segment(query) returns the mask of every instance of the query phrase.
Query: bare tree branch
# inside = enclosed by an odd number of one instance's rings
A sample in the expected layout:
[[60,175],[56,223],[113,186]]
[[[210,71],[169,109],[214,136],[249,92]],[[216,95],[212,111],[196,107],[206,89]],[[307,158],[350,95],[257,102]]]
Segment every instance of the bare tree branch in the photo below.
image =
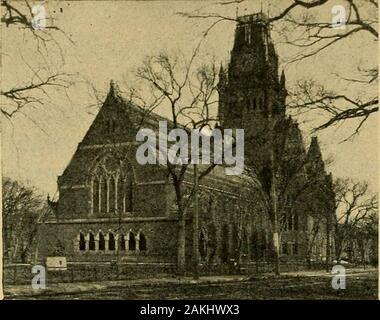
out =
[[[331,10],[333,4],[332,0],[314,0],[308,1],[294,0],[286,7],[281,7],[278,14],[268,17],[267,22],[271,24],[282,23],[280,33],[285,39],[284,43],[302,49],[296,55],[288,60],[287,64],[301,61],[315,56],[335,46],[342,41],[351,41],[354,36],[360,34],[367,34],[375,41],[379,40],[377,28],[378,22],[377,14],[372,17],[369,13],[372,7],[378,7],[378,0],[364,0],[360,1],[348,0],[343,1],[348,10],[348,14],[344,23],[344,28],[336,28],[332,21],[332,16],[324,17],[320,14],[315,17],[312,13],[319,13],[320,9],[326,8]],[[356,119],[360,121],[350,138],[357,134],[370,115],[378,111],[377,89],[370,88],[374,98],[368,99],[361,97],[350,98],[338,93],[335,98],[329,95],[312,97],[309,92],[310,103],[306,105],[298,104],[291,106],[300,108],[300,112],[304,112],[306,107],[316,111],[322,111],[331,117],[314,129],[321,130],[335,125],[349,119]],[[207,19],[237,23],[237,17],[196,10],[192,12],[178,14],[184,17],[192,19]],[[353,77],[341,77],[341,79],[366,85],[376,82],[378,78],[377,66],[361,72],[367,80],[358,80]],[[236,0],[234,1],[223,1],[215,3],[215,10],[218,6],[237,5],[245,1]],[[340,100],[346,100],[347,104],[345,108],[340,105]],[[208,33],[214,26],[210,25]]]
[[356,229],[362,224],[363,224],[367,217],[373,215],[377,216],[378,206],[377,194],[371,194],[369,190],[367,182],[361,182],[348,179],[338,179],[335,183],[336,204],[337,210],[337,215],[335,225],[335,239],[337,260],[339,261],[344,250],[346,244],[355,234]]

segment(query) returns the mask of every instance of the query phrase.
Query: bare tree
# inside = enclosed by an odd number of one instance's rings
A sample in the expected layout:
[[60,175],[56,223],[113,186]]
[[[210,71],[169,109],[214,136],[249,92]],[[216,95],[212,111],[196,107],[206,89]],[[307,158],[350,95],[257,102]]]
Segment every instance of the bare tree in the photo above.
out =
[[46,210],[45,202],[38,194],[34,188],[26,186],[19,182],[7,178],[3,178],[3,209],[4,229],[3,243],[5,256],[8,262],[19,262],[26,263],[33,257],[31,256],[35,243],[38,228],[37,223],[39,218]]
[[378,204],[377,195],[371,193],[366,182],[361,182],[350,179],[336,179],[335,184],[336,200],[337,214],[335,222],[335,247],[336,261],[340,261],[347,242],[355,233],[356,228],[368,217],[373,215],[377,215]]
[[[328,121],[318,125],[314,130],[318,130],[325,129],[344,121],[351,119],[359,119],[360,121],[351,135],[344,139],[345,142],[357,134],[358,134],[364,123],[370,115],[378,111],[378,99],[375,91],[373,96],[363,102],[359,97],[351,97],[345,94],[336,93],[325,88],[325,86],[317,84],[314,80],[298,81],[298,86],[291,94],[291,99],[288,104],[293,109],[298,113],[314,111],[317,113],[321,112],[328,115]],[[372,81],[377,82],[377,79],[369,79],[367,84],[370,86]]]
[[373,211],[368,215],[357,225],[354,233],[351,238],[351,242],[357,244],[357,250],[352,251],[352,259],[364,265],[368,263],[375,265],[378,263],[378,211]]
[[[252,190],[259,193],[263,210],[267,215],[272,225],[273,233],[278,235],[279,240],[283,231],[290,231],[305,232],[309,249],[306,254],[309,261],[311,256],[311,248],[315,243],[319,234],[325,231],[327,239],[330,239],[332,219],[335,207],[331,176],[327,175],[325,166],[330,163],[331,159],[323,160],[320,154],[307,151],[297,125],[290,119],[277,119],[271,130],[258,131],[254,141],[268,140],[272,143],[263,149],[264,143],[261,150],[271,149],[270,166],[260,174],[260,168],[253,164],[248,165],[252,176],[258,177],[261,185],[259,188],[252,186]],[[279,252],[279,246],[275,247],[278,240],[274,239],[275,273],[279,274],[280,267]],[[302,223],[308,216],[318,222],[313,225],[312,230],[301,229],[307,225]],[[330,261],[330,244],[327,240],[326,247],[327,261]],[[298,215],[302,211],[303,215]]]
[[[19,53],[20,57],[13,57],[11,62],[15,65],[25,65],[25,78],[22,82],[14,84],[10,83],[3,84],[0,93],[2,97],[0,105],[1,114],[8,120],[18,114],[28,115],[22,111],[26,107],[30,108],[41,107],[52,103],[51,96],[52,90],[62,91],[65,95],[67,89],[74,83],[71,75],[59,70],[60,66],[64,63],[64,55],[62,51],[59,35],[66,41],[73,43],[69,37],[61,29],[46,18],[48,23],[44,27],[39,28],[36,14],[28,1],[19,2],[3,0],[1,3],[2,13],[1,21],[3,32],[8,32],[5,30],[18,30],[18,34],[23,38],[26,45],[28,39],[31,39],[34,45],[33,50],[37,52],[39,58],[34,60],[42,61],[42,64],[34,65],[33,61],[25,59],[22,52]],[[58,54],[54,57],[55,65],[52,65],[50,57],[50,51],[57,52],[58,49]],[[7,49],[3,45],[1,55],[7,55]],[[31,50],[28,46],[25,51]]]
[[[332,10],[335,3],[330,0],[312,0],[308,1],[296,0],[290,0],[279,5],[269,1],[271,9],[267,22],[278,27],[278,32],[284,44],[296,48],[297,53],[287,61],[288,64],[314,57],[326,52],[333,61],[337,61],[335,49],[341,42],[356,41],[354,37],[361,36],[365,39],[368,46],[376,45],[378,38],[378,18],[377,14],[378,6],[378,0],[345,0],[342,4],[346,11],[344,18],[339,24],[334,22]],[[377,94],[378,74],[377,61],[375,56],[372,66],[365,66],[358,62],[356,68],[350,75],[336,74],[337,80],[359,86],[353,95],[344,91],[338,92],[317,83],[311,79],[299,82],[297,86],[289,91],[291,97],[289,106],[298,112],[304,113],[310,111],[324,115],[323,122],[315,125],[315,130],[325,129],[349,120],[358,120],[357,124],[353,134],[349,138],[358,133],[369,116],[378,111],[378,98]],[[236,23],[235,6],[248,1],[242,0],[220,1],[215,4],[215,11],[211,12],[200,9],[192,12],[179,12],[181,16],[194,19],[209,19],[213,21],[209,29],[222,22],[232,22]],[[230,6],[231,15],[217,14],[218,8]],[[365,56],[368,50],[362,50],[359,54],[364,56],[356,56],[357,60],[372,60]],[[327,10],[328,14],[321,14]]]
[[[208,64],[203,63],[195,67],[195,60],[198,53],[197,47],[189,61],[178,55],[170,55],[166,53],[148,57],[142,67],[138,68],[136,75],[138,83],[131,92],[130,97],[133,103],[144,108],[150,112],[159,107],[166,107],[170,114],[168,128],[173,129],[198,130],[202,133],[212,130],[215,126],[216,122],[217,95],[218,71],[213,61]],[[197,201],[198,182],[210,173],[217,165],[217,161],[211,161],[211,165],[199,165],[195,165],[192,172],[191,167],[192,157],[190,152],[186,161],[174,164],[167,160],[166,164],[170,180],[174,187],[179,220],[178,247],[178,265],[179,273],[183,274],[185,270],[185,235],[186,221],[190,205]],[[185,179],[194,174],[194,184],[190,187],[184,183]],[[143,84],[145,93],[138,89],[138,84]],[[197,209],[195,203],[193,211]]]

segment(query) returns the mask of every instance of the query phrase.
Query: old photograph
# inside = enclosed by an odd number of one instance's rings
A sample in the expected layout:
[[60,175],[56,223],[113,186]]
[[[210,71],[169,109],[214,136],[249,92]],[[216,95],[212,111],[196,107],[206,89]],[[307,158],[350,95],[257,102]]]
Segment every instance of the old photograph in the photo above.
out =
[[[195,1],[23,1],[1,0],[1,167],[2,183],[1,248],[2,266],[2,299],[118,300],[378,300],[378,35],[378,0],[217,0]],[[235,314],[232,306],[221,303],[213,314]],[[155,315],[157,310],[149,304],[139,313]],[[195,308],[183,311],[201,315],[203,310]]]

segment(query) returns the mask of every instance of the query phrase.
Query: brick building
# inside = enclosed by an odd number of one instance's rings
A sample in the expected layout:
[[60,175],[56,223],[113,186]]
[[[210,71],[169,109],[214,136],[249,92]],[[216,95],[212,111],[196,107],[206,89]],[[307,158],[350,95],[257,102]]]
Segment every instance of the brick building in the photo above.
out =
[[[220,166],[203,179],[200,188],[200,210],[199,249],[202,265],[220,270],[232,260],[245,264],[271,263],[273,256],[273,212],[266,209],[263,193],[268,195],[270,201],[278,203],[278,229],[280,241],[280,252],[285,261],[296,260],[301,261],[323,259],[326,255],[327,240],[329,233],[329,218],[334,212],[332,199],[331,176],[326,173],[317,139],[313,139],[310,147],[306,151],[297,123],[285,114],[285,75],[278,76],[278,60],[265,18],[262,14],[239,17],[236,29],[235,40],[229,65],[221,68],[219,80],[219,113],[221,125],[226,128],[243,128],[245,132],[245,144],[246,164],[251,175],[226,176]],[[165,263],[176,264],[178,223],[174,189],[165,166],[157,164],[139,165],[136,161],[136,151],[139,144],[135,138],[142,121],[144,126],[158,132],[158,122],[166,119],[156,114],[149,114],[124,100],[113,83],[103,105],[65,170],[58,180],[59,199],[55,202],[52,212],[40,226],[39,254],[41,258],[54,255],[65,255],[70,262],[109,262],[154,264]],[[186,249],[187,264],[191,262],[192,230],[192,209],[187,216]],[[185,179],[187,184],[191,185],[192,173],[190,169]]]

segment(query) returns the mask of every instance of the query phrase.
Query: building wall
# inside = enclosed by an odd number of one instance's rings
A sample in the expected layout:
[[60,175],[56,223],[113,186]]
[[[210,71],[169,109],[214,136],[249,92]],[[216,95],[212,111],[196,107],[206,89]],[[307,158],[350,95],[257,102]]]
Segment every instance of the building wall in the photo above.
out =
[[[40,256],[43,257],[54,255],[63,255],[67,257],[68,261],[85,261],[90,262],[115,261],[119,258],[124,262],[154,261],[155,262],[175,262],[176,256],[176,238],[172,236],[177,233],[177,225],[173,220],[167,219],[138,219],[129,218],[120,223],[116,221],[112,222],[85,219],[81,221],[77,221],[62,223],[47,223],[41,226],[40,231],[48,241],[41,242],[40,251]],[[126,249],[122,251],[120,245],[121,235],[124,235],[127,242],[129,232],[133,232],[136,240],[136,244],[135,250],[128,249],[128,243]],[[113,250],[109,250],[108,236],[109,232],[113,233],[115,237],[117,247]],[[139,236],[142,232],[146,238],[146,250],[139,250]],[[105,250],[99,250],[99,241],[98,234],[101,230],[105,237]],[[92,232],[95,237],[95,250],[89,250],[89,243],[88,235]],[[86,245],[85,250],[80,250],[79,241],[80,232],[84,234],[86,241]],[[61,249],[61,252],[55,252],[57,248]]]

